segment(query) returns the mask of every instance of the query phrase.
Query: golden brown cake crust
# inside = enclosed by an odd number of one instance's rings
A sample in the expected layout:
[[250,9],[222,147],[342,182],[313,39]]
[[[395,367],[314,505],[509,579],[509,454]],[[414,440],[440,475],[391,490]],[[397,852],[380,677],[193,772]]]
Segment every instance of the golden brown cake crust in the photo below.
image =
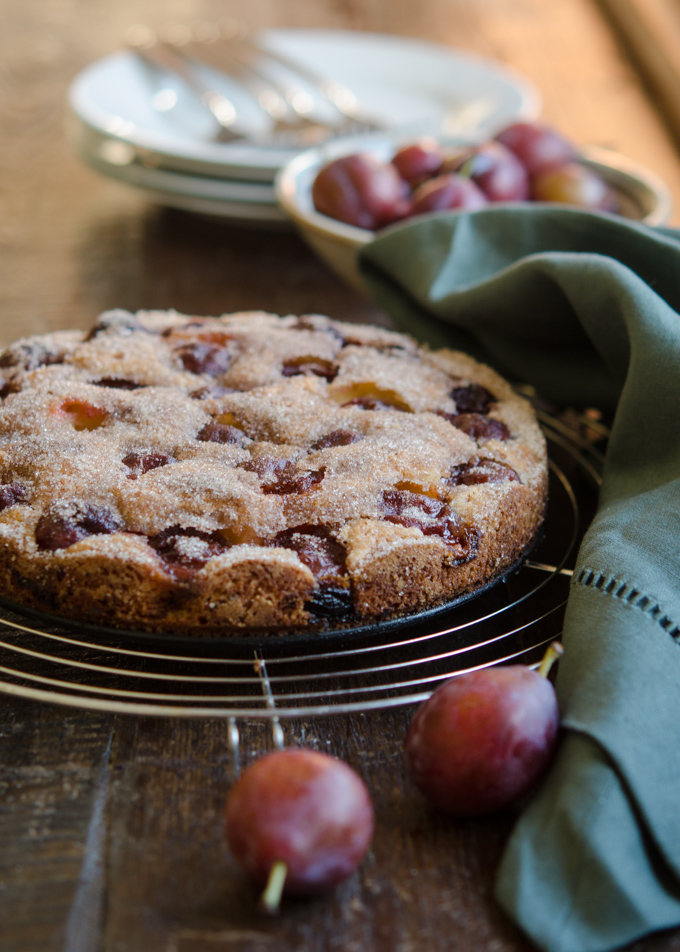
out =
[[342,625],[427,608],[477,588],[503,573],[527,551],[541,524],[546,503],[547,471],[545,443],[531,408],[493,371],[464,354],[419,348],[411,338],[375,327],[336,322],[318,315],[280,317],[255,311],[206,319],[167,312],[111,312],[102,315],[90,333],[60,332],[19,340],[0,356],[0,578],[6,598],[79,620],[140,630],[211,634]]

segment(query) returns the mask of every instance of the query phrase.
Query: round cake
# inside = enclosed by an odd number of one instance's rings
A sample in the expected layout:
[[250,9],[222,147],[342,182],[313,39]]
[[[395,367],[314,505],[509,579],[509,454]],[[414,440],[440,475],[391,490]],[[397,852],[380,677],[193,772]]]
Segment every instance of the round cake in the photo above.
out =
[[507,572],[530,548],[543,520],[547,491],[546,445],[530,405],[493,371],[461,353],[421,348],[409,337],[376,327],[337,322],[319,315],[279,317],[256,311],[213,318],[186,316],[175,312],[104,313],[89,333],[66,331],[21,339],[0,354],[0,579],[6,599],[78,620],[127,629],[210,635],[339,627],[417,612],[474,591]]

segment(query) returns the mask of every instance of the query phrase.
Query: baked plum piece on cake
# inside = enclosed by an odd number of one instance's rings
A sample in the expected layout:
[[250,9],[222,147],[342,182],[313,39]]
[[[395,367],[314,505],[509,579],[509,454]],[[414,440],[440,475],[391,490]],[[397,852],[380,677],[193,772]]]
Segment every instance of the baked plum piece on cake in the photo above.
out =
[[0,574],[6,596],[25,605],[84,621],[140,630],[203,634],[338,626],[423,610],[477,589],[507,571],[529,549],[542,521],[546,504],[547,470],[545,443],[530,405],[491,369],[458,352],[421,348],[409,337],[376,327],[337,322],[318,315],[280,317],[258,312],[196,318],[172,312],[103,313],[90,332],[65,331],[18,340],[0,355]]

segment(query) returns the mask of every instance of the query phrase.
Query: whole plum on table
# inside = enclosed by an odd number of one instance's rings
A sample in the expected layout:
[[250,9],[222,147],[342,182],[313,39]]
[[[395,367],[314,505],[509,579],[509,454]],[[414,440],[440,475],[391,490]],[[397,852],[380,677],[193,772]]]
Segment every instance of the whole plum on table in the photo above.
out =
[[[559,713],[553,685],[543,674],[524,665],[486,668],[460,675],[442,685],[417,711],[405,739],[404,750],[408,769],[416,785],[431,803],[445,812],[460,816],[480,816],[508,806],[529,790],[549,766],[555,749],[559,723]],[[542,668],[548,667],[553,657],[546,656]],[[562,649],[555,646],[552,650],[557,653]]]
[[481,189],[470,179],[456,173],[448,173],[428,180],[419,186],[414,192],[410,215],[415,215],[433,211],[451,209],[477,209],[487,205],[488,201]]
[[577,151],[573,143],[552,127],[538,122],[518,122],[507,127],[496,135],[496,141],[512,151],[519,159],[531,176],[543,171],[574,160],[577,156]]
[[370,153],[357,153],[339,158],[325,165],[316,176],[312,188],[312,197],[315,208],[320,212],[345,223],[369,230],[373,230],[404,217],[410,209],[410,188],[392,163],[382,162]]
[[262,903],[267,912],[275,912],[278,908],[281,892],[299,896],[313,895],[334,886],[354,871],[369,847],[374,829],[374,811],[367,788],[356,772],[345,762],[314,750],[290,748],[267,754],[247,768],[231,790],[226,809],[226,833],[229,846],[236,860],[253,880],[262,885],[267,884]]

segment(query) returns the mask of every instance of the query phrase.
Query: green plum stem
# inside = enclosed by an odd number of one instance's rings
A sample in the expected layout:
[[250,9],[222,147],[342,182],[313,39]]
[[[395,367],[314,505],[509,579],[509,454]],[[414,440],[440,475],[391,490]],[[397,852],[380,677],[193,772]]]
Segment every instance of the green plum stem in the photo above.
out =
[[283,890],[288,870],[287,864],[284,861],[278,860],[272,864],[269,875],[266,887],[260,899],[260,906],[270,915],[275,915],[279,912]]
[[552,642],[547,649],[541,662],[537,670],[540,675],[547,678],[550,671],[554,663],[564,652],[563,646],[558,642]]
[[456,171],[457,174],[465,178],[470,179],[474,170],[475,160],[475,154],[466,159],[463,163]]

